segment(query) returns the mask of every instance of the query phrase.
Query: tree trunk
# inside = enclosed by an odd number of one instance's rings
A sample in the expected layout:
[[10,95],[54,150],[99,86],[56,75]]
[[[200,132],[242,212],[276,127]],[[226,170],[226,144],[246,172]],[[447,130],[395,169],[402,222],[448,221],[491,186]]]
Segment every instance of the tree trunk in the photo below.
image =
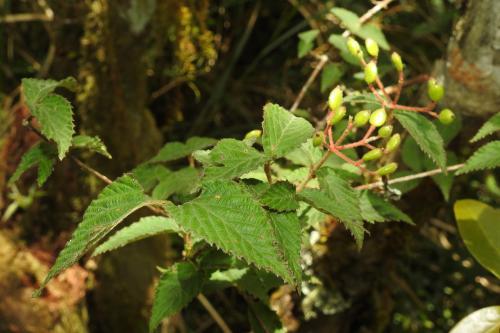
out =
[[440,66],[445,80],[446,92],[444,104],[460,112],[471,115],[487,115],[499,111],[500,95],[500,0],[469,0],[465,12],[456,24],[453,35],[449,43],[446,64]]

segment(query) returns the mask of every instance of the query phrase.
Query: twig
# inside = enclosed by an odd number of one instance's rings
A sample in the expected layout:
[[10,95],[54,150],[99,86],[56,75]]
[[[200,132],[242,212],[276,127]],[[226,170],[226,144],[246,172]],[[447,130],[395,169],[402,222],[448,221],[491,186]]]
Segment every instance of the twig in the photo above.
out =
[[[382,0],[384,1],[380,1],[373,7],[360,17],[359,22],[362,24],[369,20],[372,17],[377,13],[388,6],[393,0]],[[349,37],[351,32],[347,30],[341,35],[344,37]]]
[[48,22],[53,20],[53,17],[50,17],[44,14],[38,13],[23,13],[21,14],[14,14],[6,15],[2,17],[0,17],[0,23],[4,23],[8,24],[21,22],[40,21],[44,21]]
[[95,176],[107,184],[111,184],[113,182],[108,177],[102,174],[79,159],[73,156],[69,155],[70,158],[78,165],[83,169],[87,171]]
[[309,171],[308,175],[304,181],[300,184],[298,186],[296,189],[296,193],[297,193],[301,192],[312,178],[314,178],[317,171],[326,161],[328,157],[333,153],[329,150],[325,152],[325,153],[319,162],[311,167]]
[[266,176],[267,179],[269,184],[272,184],[272,175],[271,171],[270,162],[266,162],[264,165],[264,169]]
[[232,333],[232,331],[231,330],[217,311],[212,305],[206,297],[201,293],[197,295],[198,300],[207,311],[212,317],[217,324],[224,333]]
[[[442,173],[442,169],[438,168],[433,170],[428,171],[412,175],[396,178],[389,180],[388,183],[389,185],[392,184],[404,182],[427,177]],[[385,186],[382,181],[378,181],[373,183],[362,185],[355,187],[355,189],[360,190],[366,190]],[[463,162],[462,164],[458,164],[450,166],[445,169],[447,171],[454,171],[459,169],[464,166]]]
[[305,94],[320,72],[322,69],[326,64],[328,60],[327,56],[323,54],[323,55],[319,56],[320,61],[319,61],[314,70],[311,74],[299,93],[290,109],[290,112],[294,112],[297,109]]

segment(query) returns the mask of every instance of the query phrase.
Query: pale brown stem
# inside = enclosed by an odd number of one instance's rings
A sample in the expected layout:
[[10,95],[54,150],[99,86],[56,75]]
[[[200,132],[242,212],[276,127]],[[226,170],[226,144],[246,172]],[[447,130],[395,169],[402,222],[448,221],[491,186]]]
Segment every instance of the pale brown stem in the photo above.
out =
[[232,333],[232,331],[218,312],[212,305],[206,297],[201,293],[197,295],[198,300],[211,316],[217,324],[221,330],[225,333]]
[[323,165],[331,154],[332,153],[329,149],[318,162],[310,168],[308,175],[304,181],[300,184],[298,185],[296,189],[296,193],[300,193],[306,186],[310,180],[314,178],[318,169]]
[[[392,184],[404,182],[427,177],[442,173],[444,171],[439,168],[428,171],[416,174],[392,179],[387,182],[389,185]],[[376,188],[383,187],[384,184],[381,180],[376,182],[362,185],[355,187],[355,189],[360,190],[367,190]],[[457,164],[445,168],[446,172],[450,171],[454,171],[459,169],[465,165],[463,164]]]
[[294,112],[298,107],[303,98],[304,98],[305,94],[311,85],[319,74],[322,69],[326,64],[328,60],[328,58],[326,55],[323,55],[319,56],[319,60],[320,59],[314,70],[311,74],[308,79],[304,85],[301,89],[293,104],[290,109],[290,112]]
[[[360,17],[359,22],[362,24],[369,20],[371,18],[380,11],[388,6],[393,0],[382,0],[384,1],[380,1],[373,7]],[[342,35],[343,37],[347,37],[350,36],[350,31],[346,29]]]

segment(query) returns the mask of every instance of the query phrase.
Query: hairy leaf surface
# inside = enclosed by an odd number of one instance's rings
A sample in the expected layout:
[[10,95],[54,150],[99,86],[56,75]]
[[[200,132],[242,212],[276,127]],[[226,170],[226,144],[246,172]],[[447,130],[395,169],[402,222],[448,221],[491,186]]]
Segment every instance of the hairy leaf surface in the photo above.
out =
[[198,294],[201,290],[205,279],[202,271],[197,269],[192,263],[186,262],[179,262],[172,266],[162,275],[156,288],[149,325],[150,332],[153,332],[163,319],[176,313],[191,302]]
[[206,179],[230,179],[238,177],[263,165],[266,159],[265,155],[241,141],[233,139],[223,139],[216,145],[209,155],[212,165],[207,168],[205,174]]
[[[166,208],[174,219],[184,228],[190,231],[196,236],[200,237],[229,253],[242,258],[255,265],[273,272],[291,284],[297,284],[298,282],[293,274],[296,263],[287,262],[287,259],[292,258],[291,247],[283,247],[281,233],[286,228],[294,228],[294,226],[285,225],[283,220],[272,219],[266,211],[250,193],[235,182],[218,180],[204,184],[204,190],[198,198],[179,206],[169,205]],[[295,223],[291,219],[290,224]]]
[[446,167],[446,156],[443,139],[432,122],[423,116],[415,112],[396,110],[394,112],[395,117],[414,139],[422,151],[425,153],[435,162],[437,166],[444,170]]
[[86,149],[95,152],[104,156],[110,159],[112,158],[107,149],[107,148],[100,138],[97,136],[77,135],[72,138],[72,147],[75,148]]
[[159,183],[154,189],[151,196],[155,199],[166,199],[170,196],[175,193],[184,194],[188,194],[192,192],[198,188],[200,181],[200,177],[199,173],[197,169],[192,167],[186,167],[171,173],[166,174],[164,177],[159,178]]
[[173,219],[160,216],[150,216],[142,218],[138,221],[126,227],[119,230],[103,243],[98,246],[93,252],[92,256],[96,256],[116,249],[148,237],[167,232],[178,232],[180,229]]
[[26,171],[35,166],[38,166],[38,173],[37,182],[39,186],[42,186],[53,171],[54,164],[57,157],[57,153],[54,147],[45,142],[41,142],[29,149],[23,156],[16,170],[8,182],[11,184],[17,181]]
[[490,169],[500,167],[500,141],[492,141],[479,148],[465,163],[465,166],[459,169],[456,174],[458,175],[468,173],[474,171],[486,169]]
[[277,158],[283,156],[296,148],[312,136],[314,130],[312,126],[307,120],[295,116],[277,104],[266,104],[264,107],[263,133],[262,140],[264,151],[269,157]]
[[410,224],[414,224],[411,218],[389,202],[383,198],[377,195],[370,191],[364,191],[360,193],[360,201],[361,213],[364,220],[370,222],[402,221]]
[[476,134],[470,141],[471,143],[476,142],[489,135],[494,133],[498,131],[500,131],[500,112],[494,115],[485,123],[483,125]]
[[104,188],[97,198],[93,200],[85,212],[82,220],[66,245],[59,255],[42,284],[35,294],[39,296],[42,290],[49,281],[63,270],[74,264],[88,251],[93,247],[102,239],[125,218],[133,212],[151,202],[151,199],[143,193],[143,189],[138,182],[126,174]]

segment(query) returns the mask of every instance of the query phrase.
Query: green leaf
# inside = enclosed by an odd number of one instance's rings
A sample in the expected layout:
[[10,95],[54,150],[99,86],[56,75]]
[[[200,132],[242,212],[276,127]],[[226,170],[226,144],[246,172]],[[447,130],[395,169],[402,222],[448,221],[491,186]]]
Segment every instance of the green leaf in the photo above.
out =
[[[450,194],[453,183],[455,177],[454,172],[450,172],[446,173],[442,173],[432,176],[431,178],[436,185],[438,186],[446,201],[449,201]],[[453,165],[457,163],[458,159],[453,152],[447,152],[447,157],[448,165]],[[433,170],[434,166],[431,160],[424,156],[423,160],[426,170]]]
[[418,145],[415,140],[411,137],[407,137],[404,142],[401,149],[401,156],[404,164],[414,171],[419,172],[423,170],[425,166],[424,165],[424,161],[426,156],[418,147]]
[[71,88],[76,83],[72,77],[61,81],[30,79],[22,79],[23,89],[26,102],[33,116],[36,117],[41,127],[42,134],[47,138],[57,142],[59,154],[59,159],[63,159],[71,144],[71,140],[74,133],[73,114],[71,104],[63,97],[51,93],[58,87],[67,87]]
[[465,162],[465,166],[461,168],[457,171],[456,175],[464,174],[472,171],[495,168],[500,166],[500,141],[493,141],[486,144],[480,148]]
[[65,88],[72,91],[76,91],[76,86],[77,84],[75,79],[71,77],[58,81],[52,80],[50,79],[46,80],[30,78],[26,78],[22,79],[22,85],[24,97],[27,104],[30,109],[35,109],[42,100],[53,92],[56,88],[61,87]]
[[198,295],[202,288],[205,279],[202,271],[197,269],[192,263],[186,262],[181,262],[175,264],[162,275],[156,288],[149,325],[150,332],[153,332],[163,319],[176,313],[186,306]]
[[200,177],[199,173],[197,169],[192,167],[186,167],[174,172],[169,173],[159,178],[159,183],[154,189],[151,196],[155,199],[166,199],[175,193],[180,194],[189,194],[195,191],[199,187],[200,183]]
[[476,134],[470,141],[471,143],[476,142],[489,135],[498,131],[500,131],[500,112],[494,115],[485,123],[483,125]]
[[132,224],[119,230],[103,243],[96,248],[91,256],[96,256],[111,251],[129,244],[157,234],[169,232],[179,232],[180,229],[173,219],[160,216],[148,216],[140,219],[139,221]]
[[15,172],[9,180],[9,184],[13,184],[15,182],[29,169],[38,165],[38,173],[37,182],[39,186],[43,185],[52,172],[57,154],[53,146],[45,142],[40,142],[29,149],[23,156]]
[[338,218],[352,234],[356,241],[358,248],[361,248],[363,242],[364,234],[361,211],[359,205],[358,193],[342,178],[335,174],[331,168],[322,168],[317,173],[319,180],[321,190],[306,189],[299,193],[299,197],[310,204],[317,209]]
[[162,165],[158,164],[153,164],[145,163],[138,166],[131,171],[134,177],[141,185],[145,191],[149,191],[162,179],[163,179],[172,173],[169,169]]
[[[295,285],[300,282],[293,274],[298,263],[287,262],[287,259],[294,257],[290,247],[282,245],[281,229],[288,230],[294,226],[284,225],[283,219],[279,219],[269,214],[262,208],[257,200],[241,186],[231,181],[218,180],[204,184],[204,190],[198,198],[179,206],[169,205],[165,207],[174,219],[188,231],[225,251],[238,257],[242,257],[249,262],[254,264],[258,267],[266,269],[281,277],[286,281]],[[300,232],[300,228],[296,227],[296,232]],[[296,223],[290,219],[288,223]],[[293,234],[287,237],[295,237]]]
[[296,148],[312,136],[314,129],[310,123],[304,119],[297,117],[278,105],[274,104],[265,104],[264,109],[263,134],[262,139],[264,150],[267,156],[275,158],[281,157]]
[[500,220],[500,210],[491,207],[479,201],[467,199],[465,200],[460,200],[455,203],[454,210],[460,234],[464,242],[468,249],[481,265],[492,272],[498,278],[500,278],[500,230],[499,226]]
[[292,211],[298,209],[299,205],[296,198],[295,187],[291,184],[287,182],[278,182],[273,184],[264,192],[260,198],[260,202],[271,209],[279,211]]
[[446,168],[446,154],[444,148],[444,143],[442,138],[433,123],[423,116],[415,112],[396,110],[395,109],[394,114],[396,118],[415,140],[421,150],[429,156],[436,164],[439,167],[443,170]]
[[364,220],[370,222],[402,221],[410,224],[414,224],[411,218],[389,202],[385,199],[375,194],[370,191],[364,191],[360,193],[360,201],[361,213]]
[[321,78],[320,91],[324,92],[334,86],[342,77],[345,72],[344,68],[341,64],[335,63],[328,63],[324,68],[322,72]]
[[74,148],[87,149],[102,155],[110,159],[112,158],[102,140],[97,136],[76,135],[72,139],[72,147]]
[[313,145],[312,139],[308,139],[307,141],[303,143],[300,147],[286,154],[285,158],[289,160],[295,164],[306,166],[311,166],[316,163],[320,160],[322,156],[322,152],[320,148]]
[[194,151],[204,149],[213,145],[218,141],[215,139],[203,137],[192,137],[186,141],[186,143],[177,142],[173,142],[165,144],[161,149],[156,156],[151,159],[150,162],[167,162],[180,159],[181,158],[186,157],[193,153]]
[[250,307],[248,313],[249,320],[253,333],[285,333],[286,331],[276,313],[273,311],[266,305],[261,302],[249,302]]
[[319,34],[319,30],[315,29],[303,32],[298,35],[299,39],[298,48],[298,57],[300,58],[306,55],[314,46],[314,41],[318,34]]
[[490,306],[475,311],[464,318],[457,324],[453,327],[450,333],[495,333],[499,332],[500,326],[500,306]]
[[151,202],[151,199],[143,193],[143,189],[138,182],[126,174],[104,188],[97,198],[91,202],[84,214],[83,219],[74,232],[71,238],[59,255],[40,287],[33,295],[39,296],[42,290],[49,281],[63,270],[74,264],[88,251],[93,247],[124,219],[133,212],[146,205]]
[[361,23],[358,15],[355,13],[346,9],[338,7],[336,7],[331,9],[331,11],[336,17],[340,19],[341,22],[345,27],[347,29],[354,33],[354,32],[359,30],[361,27]]
[[353,65],[360,65],[360,62],[358,58],[354,56],[348,51],[346,39],[339,34],[331,34],[329,37],[328,42],[338,49],[342,58],[349,63]]
[[373,24],[365,24],[358,30],[352,32],[354,33],[360,37],[364,39],[370,38],[374,40],[380,47],[381,48],[385,50],[389,50],[390,46],[385,37],[385,36],[380,28]]
[[248,146],[244,142],[233,139],[223,139],[218,143],[210,153],[210,157],[213,166],[208,167],[205,172],[205,177],[208,179],[230,179],[238,177],[263,165],[266,159],[265,155],[253,148]]
[[462,128],[462,118],[459,113],[457,116],[454,121],[450,124],[444,125],[446,124],[443,124],[437,119],[433,121],[438,131],[443,139],[445,146],[447,146],[460,132]]

